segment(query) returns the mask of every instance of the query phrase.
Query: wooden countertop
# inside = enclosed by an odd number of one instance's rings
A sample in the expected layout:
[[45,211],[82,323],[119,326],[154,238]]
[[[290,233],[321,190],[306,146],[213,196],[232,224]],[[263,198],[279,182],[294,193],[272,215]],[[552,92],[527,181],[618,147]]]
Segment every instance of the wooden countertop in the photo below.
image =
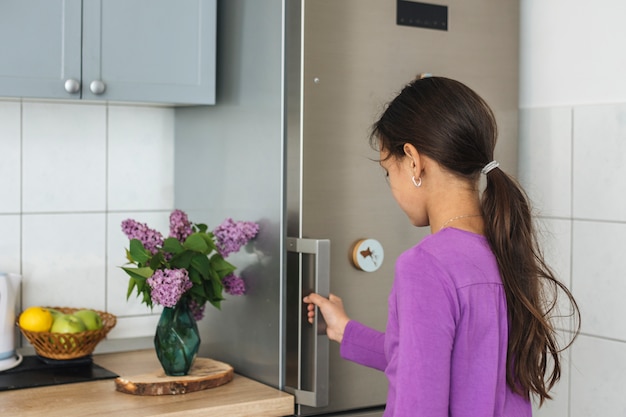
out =
[[[0,393],[0,417],[27,417],[112,416],[148,416],[187,417],[200,416],[241,417],[245,416],[266,417],[276,417],[294,415],[294,400],[292,395],[239,375],[235,374],[234,379],[225,385],[201,391],[181,395],[139,396],[117,392],[113,379],[7,391]],[[153,350],[148,349],[140,351],[95,355],[93,362],[121,376],[130,376],[151,371],[160,367]]]

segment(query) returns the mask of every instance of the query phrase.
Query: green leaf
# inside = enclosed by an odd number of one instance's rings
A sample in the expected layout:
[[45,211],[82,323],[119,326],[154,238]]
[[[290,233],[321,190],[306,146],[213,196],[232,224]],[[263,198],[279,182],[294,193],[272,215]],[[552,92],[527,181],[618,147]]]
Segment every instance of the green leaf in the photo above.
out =
[[182,252],[184,249],[183,245],[175,238],[174,237],[170,237],[170,238],[165,239],[163,246],[163,250],[170,253],[174,254],[178,254]]
[[214,235],[213,234],[209,232],[210,233],[202,233],[199,235],[203,238],[209,249],[209,252],[207,252],[207,254],[211,252],[212,251],[217,249],[214,239]]
[[195,284],[202,285],[203,280],[201,275],[201,273],[194,269],[192,269],[188,271],[191,282]]
[[212,267],[211,263],[206,255],[198,254],[191,259],[191,267],[198,271],[203,278],[208,279],[210,278],[209,271]]
[[148,265],[152,270],[156,270],[161,269],[166,265],[165,257],[164,257],[163,253],[159,252],[153,256],[150,260],[148,264]]
[[143,294],[143,299],[145,302],[146,296],[150,297],[150,290],[149,285],[146,284],[146,278],[141,278],[131,277],[129,280],[129,285],[127,291],[127,301],[132,293],[134,288],[136,288],[137,297],[138,296]]
[[148,306],[152,308],[152,300],[149,291],[145,291],[144,293],[143,291],[143,299],[142,301]]
[[133,278],[143,279],[144,280],[152,276],[154,272],[155,271],[148,267],[135,268],[123,267],[122,268],[127,274]]
[[191,261],[195,254],[195,252],[188,250],[186,250],[172,257],[170,264],[172,268],[183,269],[188,269],[191,263]]
[[196,296],[196,298],[204,300],[209,298],[205,291],[203,286],[201,285],[194,285],[189,291],[191,294]]
[[130,249],[129,253],[133,260],[139,263],[145,263],[150,258],[151,254],[148,250],[146,250],[141,242],[137,239],[132,239],[130,242]]
[[[143,300],[145,303],[146,296],[146,292],[149,299],[150,297],[150,288],[146,283],[147,277],[148,279],[152,275],[154,271],[150,268],[146,267],[138,268],[133,268],[121,267],[130,277],[127,292],[127,301],[132,293],[133,289],[137,288],[137,295],[143,294]],[[150,304],[151,306],[151,299]]]
[[236,267],[227,261],[219,254],[215,254],[210,258],[211,268],[216,271],[220,279],[232,273],[236,270]]
[[[130,277],[129,281],[126,298],[128,300],[133,290],[136,286],[136,282],[134,278]],[[138,292],[139,294],[139,291]]]
[[187,238],[183,245],[185,249],[196,251],[201,253],[208,254],[209,252],[209,247],[206,241],[203,237],[201,233],[194,233]]
[[127,248],[126,251],[126,258],[129,262],[130,263],[135,263],[135,262],[131,255],[129,250]]
[[220,280],[213,279],[211,282],[213,288],[214,294],[215,294],[220,298],[218,299],[223,299],[221,295],[224,287],[223,284]]
[[209,227],[205,224],[201,223],[197,224],[194,224],[194,229],[202,233],[206,233],[206,232],[208,228]]
[[138,294],[140,293],[144,293],[147,291],[149,294],[149,284],[147,284],[147,279],[139,278],[132,278],[135,280],[137,288]]

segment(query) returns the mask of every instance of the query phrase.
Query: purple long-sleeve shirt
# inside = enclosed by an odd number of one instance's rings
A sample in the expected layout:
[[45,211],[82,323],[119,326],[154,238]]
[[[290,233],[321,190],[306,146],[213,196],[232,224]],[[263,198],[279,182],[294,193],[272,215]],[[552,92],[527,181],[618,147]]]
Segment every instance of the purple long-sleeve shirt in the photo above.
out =
[[355,321],[350,321],[346,327],[341,345],[341,354],[344,358],[385,372],[390,384],[384,417],[530,417],[532,413],[530,401],[513,392],[506,384],[506,365],[508,334],[507,309],[505,294],[495,258],[485,237],[453,228],[447,228],[427,237],[419,244],[403,253],[397,260],[394,283],[389,298],[388,320],[385,334]]

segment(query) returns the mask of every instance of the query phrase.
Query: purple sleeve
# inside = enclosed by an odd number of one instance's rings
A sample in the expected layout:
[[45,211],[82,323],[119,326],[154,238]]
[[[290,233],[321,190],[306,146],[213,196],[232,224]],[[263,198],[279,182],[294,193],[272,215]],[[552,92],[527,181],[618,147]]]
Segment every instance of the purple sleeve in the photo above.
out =
[[390,363],[387,372],[392,388],[389,394],[393,396],[393,415],[419,417],[424,416],[433,417],[449,415],[451,358],[455,335],[456,308],[455,291],[440,278],[444,273],[432,264],[422,263],[418,269],[408,261],[397,265],[395,288],[395,306],[399,335],[394,355],[388,359]]
[[384,346],[385,334],[355,321],[351,320],[346,326],[340,348],[340,353],[343,358],[357,363],[366,366],[383,371],[386,367],[387,363],[384,351]]

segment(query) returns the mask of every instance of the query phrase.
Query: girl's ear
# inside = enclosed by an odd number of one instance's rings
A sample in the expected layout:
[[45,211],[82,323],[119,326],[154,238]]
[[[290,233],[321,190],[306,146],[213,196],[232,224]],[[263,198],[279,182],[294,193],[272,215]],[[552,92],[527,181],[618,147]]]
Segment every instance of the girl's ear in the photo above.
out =
[[417,150],[411,143],[406,143],[403,145],[403,149],[410,168],[413,173],[418,177],[423,169],[423,166],[420,153]]

